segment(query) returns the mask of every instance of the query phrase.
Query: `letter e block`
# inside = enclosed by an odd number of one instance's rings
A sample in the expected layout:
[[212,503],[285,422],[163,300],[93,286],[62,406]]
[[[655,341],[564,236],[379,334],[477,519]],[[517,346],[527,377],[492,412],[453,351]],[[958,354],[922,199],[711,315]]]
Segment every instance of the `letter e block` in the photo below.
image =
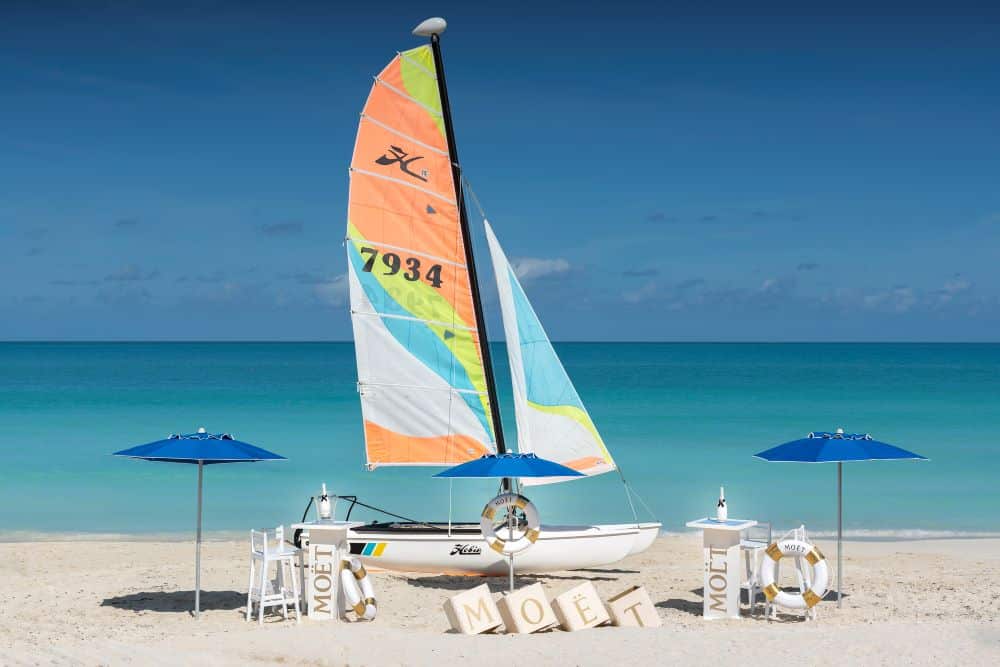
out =
[[609,616],[592,583],[586,582],[565,592],[554,598],[553,607],[555,614],[564,630],[575,631],[598,626],[609,621]]
[[498,602],[498,608],[508,633],[532,633],[547,628],[556,624],[557,620],[552,610],[541,584],[536,583],[504,596]]
[[607,607],[614,625],[625,627],[660,627],[662,622],[646,590],[640,586],[634,586],[608,599]]
[[463,634],[478,634],[490,631],[500,626],[502,621],[499,611],[487,584],[483,584],[472,589],[458,594],[445,601],[444,609],[453,630]]

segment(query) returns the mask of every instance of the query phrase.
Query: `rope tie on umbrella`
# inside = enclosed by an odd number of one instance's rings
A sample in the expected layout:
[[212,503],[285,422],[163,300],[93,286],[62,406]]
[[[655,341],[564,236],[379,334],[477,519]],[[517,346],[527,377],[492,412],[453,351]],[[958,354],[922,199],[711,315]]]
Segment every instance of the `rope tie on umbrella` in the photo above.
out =
[[869,441],[873,439],[871,435],[866,433],[862,434],[834,433],[828,432],[810,432],[807,437],[811,439],[829,439],[852,440],[867,440]]

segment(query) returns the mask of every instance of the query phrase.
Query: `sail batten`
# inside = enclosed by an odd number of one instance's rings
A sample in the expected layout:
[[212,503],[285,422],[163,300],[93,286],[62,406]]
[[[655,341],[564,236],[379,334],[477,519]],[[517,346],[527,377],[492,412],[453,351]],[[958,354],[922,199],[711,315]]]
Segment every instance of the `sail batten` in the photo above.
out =
[[495,451],[496,434],[484,360],[483,339],[477,326],[478,306],[467,259],[452,163],[432,47],[426,46],[399,53],[375,80],[361,116],[351,167],[347,238],[348,280],[366,444],[367,468],[396,465],[452,465]]
[[416,145],[436,153],[447,157],[448,152],[424,143],[415,138],[411,137],[403,132],[370,116],[362,114],[362,122],[370,122]]
[[416,385],[393,383],[363,382],[357,384],[362,391],[367,387],[389,387],[398,388],[417,389],[429,391],[439,391],[452,392],[460,394],[471,394],[479,396],[487,396],[487,392],[481,392],[473,390],[459,389],[450,387],[446,388],[437,387],[426,385]]
[[404,99],[412,102],[420,106],[430,113],[438,117],[444,117],[440,110],[435,109],[418,99],[408,95],[394,86],[381,79],[377,78],[375,83],[384,87]]
[[350,171],[353,174],[360,174],[366,176],[391,182],[405,187],[414,189],[430,196],[435,197],[455,206],[456,200],[440,193],[412,183],[400,178],[377,173],[364,169],[352,167]]
[[402,52],[397,54],[402,60],[424,72],[429,77],[437,81],[437,76],[433,70],[429,69],[419,62],[411,58],[408,54],[408,52]]
[[[489,223],[484,221],[499,294],[512,380],[519,452],[532,452],[541,457],[553,460],[590,476],[613,471],[616,465],[553,347]],[[523,479],[522,483],[527,485],[577,479],[571,478]]]
[[464,326],[446,322],[388,313],[380,313],[372,311],[367,312],[358,310],[351,310],[352,315],[375,317],[379,317],[389,319],[396,319],[422,323],[432,325],[443,326],[470,332],[475,332],[478,330],[473,327]]

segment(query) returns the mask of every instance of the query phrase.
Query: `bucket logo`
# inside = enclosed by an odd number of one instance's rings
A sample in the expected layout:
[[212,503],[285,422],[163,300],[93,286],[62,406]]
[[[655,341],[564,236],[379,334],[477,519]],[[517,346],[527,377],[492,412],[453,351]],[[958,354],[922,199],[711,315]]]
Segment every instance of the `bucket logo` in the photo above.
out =
[[390,145],[386,153],[382,156],[376,159],[374,163],[384,166],[390,166],[396,163],[402,172],[421,181],[427,182],[428,178],[428,172],[425,168],[418,173],[410,169],[410,165],[419,160],[423,159],[423,156],[418,156],[410,157],[408,152],[397,146]]
[[472,544],[455,544],[449,555],[453,556],[456,555],[478,555],[483,552],[479,546]]

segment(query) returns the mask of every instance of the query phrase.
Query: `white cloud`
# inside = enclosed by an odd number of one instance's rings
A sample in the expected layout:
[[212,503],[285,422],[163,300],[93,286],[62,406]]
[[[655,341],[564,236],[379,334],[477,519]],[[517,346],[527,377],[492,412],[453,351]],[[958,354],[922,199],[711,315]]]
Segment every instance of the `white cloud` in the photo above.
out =
[[155,270],[146,271],[133,264],[130,264],[117,271],[110,274],[105,277],[105,282],[131,282],[151,280],[159,276],[159,272]]
[[555,258],[551,259],[543,258],[523,257],[525,258],[517,258],[512,261],[512,266],[515,274],[519,280],[528,281],[549,275],[567,273],[570,269],[570,265],[568,261],[562,258]]
[[759,290],[761,292],[767,293],[776,291],[778,287],[778,280],[775,278],[769,278],[764,280]]
[[918,299],[912,287],[906,286],[898,286],[889,290],[863,296],[863,307],[874,310],[886,310],[898,313],[906,313],[917,304]]
[[627,303],[634,304],[644,302],[657,295],[658,291],[658,284],[654,281],[648,281],[636,289],[627,291],[622,294],[623,298]]
[[788,276],[772,277],[765,279],[759,287],[758,292],[765,295],[788,295],[795,289],[797,281],[794,277]]
[[345,305],[348,297],[348,284],[346,272],[323,282],[318,282],[313,285],[313,290],[316,297],[325,304],[338,307]]
[[972,290],[973,285],[969,280],[957,275],[950,280],[946,281],[942,288],[936,292],[937,301],[936,305],[942,307],[950,304],[957,299],[963,299],[963,295],[965,295]]
[[942,291],[948,294],[956,294],[970,290],[972,286],[971,282],[961,277],[957,277],[946,282]]

